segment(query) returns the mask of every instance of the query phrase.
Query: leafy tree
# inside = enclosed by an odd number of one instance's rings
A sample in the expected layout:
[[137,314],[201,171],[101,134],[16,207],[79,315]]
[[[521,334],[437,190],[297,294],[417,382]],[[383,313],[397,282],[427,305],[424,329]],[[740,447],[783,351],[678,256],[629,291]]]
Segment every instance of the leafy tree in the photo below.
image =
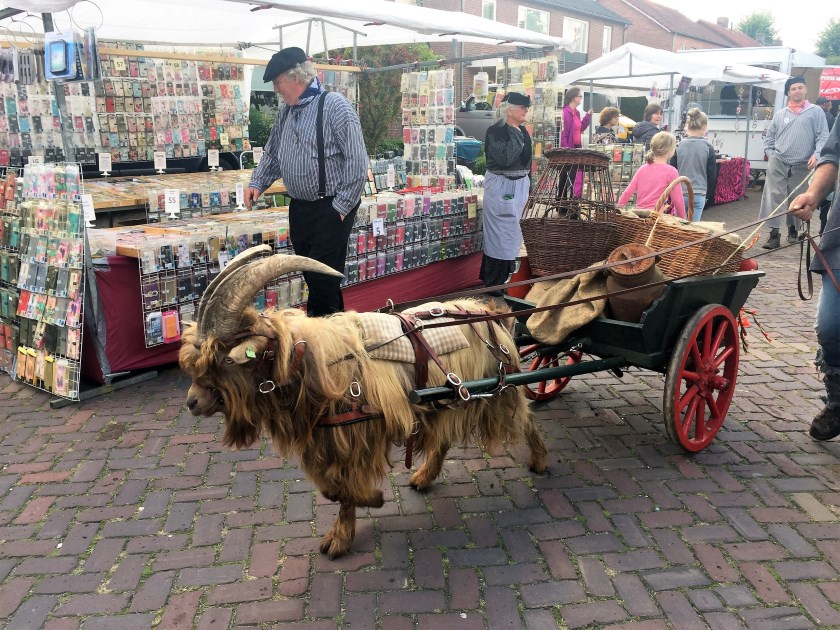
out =
[[840,63],[840,19],[832,18],[818,36],[816,43],[816,53],[821,56],[826,57],[826,63],[835,65]]
[[[373,154],[384,148],[384,143],[389,127],[392,123],[401,119],[401,100],[400,85],[402,70],[394,70],[385,72],[363,73],[359,80],[359,114],[368,153]],[[430,61],[438,58],[426,44],[404,44],[400,45],[372,46],[359,48],[357,53],[361,63],[370,68],[378,68],[420,61]],[[346,49],[339,53],[345,58],[351,58],[352,50]]]
[[769,12],[754,12],[737,24],[736,29],[761,42],[762,40],[765,45],[781,45],[781,40],[775,28],[773,15]]

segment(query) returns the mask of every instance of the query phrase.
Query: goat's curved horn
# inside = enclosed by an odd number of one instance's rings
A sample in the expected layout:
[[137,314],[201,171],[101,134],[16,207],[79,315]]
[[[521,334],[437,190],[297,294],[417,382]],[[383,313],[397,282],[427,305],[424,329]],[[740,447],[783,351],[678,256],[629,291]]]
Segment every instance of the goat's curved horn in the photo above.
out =
[[196,321],[201,322],[202,314],[206,305],[212,297],[215,291],[225,278],[233,274],[237,269],[241,268],[253,260],[264,254],[270,254],[273,250],[270,246],[264,244],[247,249],[237,254],[213,280],[208,286],[201,297],[196,316]]
[[203,337],[211,333],[217,337],[226,337],[239,332],[239,326],[242,314],[246,308],[252,304],[254,297],[259,290],[275,278],[294,271],[314,272],[336,277],[343,277],[341,273],[322,263],[306,257],[294,255],[279,254],[264,259],[249,266],[247,272],[229,276],[218,286],[212,299],[206,304],[202,320],[199,324],[199,332]]

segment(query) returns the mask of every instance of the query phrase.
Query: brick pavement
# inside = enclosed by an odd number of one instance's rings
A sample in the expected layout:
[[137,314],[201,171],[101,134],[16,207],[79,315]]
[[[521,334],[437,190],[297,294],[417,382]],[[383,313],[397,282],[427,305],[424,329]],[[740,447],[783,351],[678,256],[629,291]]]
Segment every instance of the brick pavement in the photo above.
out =
[[[622,380],[604,374],[575,378],[561,397],[535,409],[550,448],[550,474],[541,478],[527,472],[523,446],[487,456],[471,446],[450,451],[441,481],[424,495],[408,487],[408,474],[399,463],[385,485],[384,508],[361,512],[352,554],[330,563],[316,549],[336,512],[291,463],[275,458],[267,446],[233,453],[219,448],[220,418],[195,419],[182,406],[187,383],[176,369],[165,370],[157,380],[76,406],[51,411],[46,395],[0,377],[0,462],[0,615],[12,629],[271,628],[417,630],[531,628],[689,629],[840,627],[840,523],[840,443],[815,444],[805,432],[819,405],[820,384],[812,364],[814,303],[796,299],[794,250],[761,259],[767,274],[749,300],[774,339],[768,344],[753,326],[730,414],[716,440],[702,453],[690,457],[666,440],[661,417],[663,378],[631,369]],[[706,216],[741,223],[756,215],[758,192],[749,200],[709,210]]]

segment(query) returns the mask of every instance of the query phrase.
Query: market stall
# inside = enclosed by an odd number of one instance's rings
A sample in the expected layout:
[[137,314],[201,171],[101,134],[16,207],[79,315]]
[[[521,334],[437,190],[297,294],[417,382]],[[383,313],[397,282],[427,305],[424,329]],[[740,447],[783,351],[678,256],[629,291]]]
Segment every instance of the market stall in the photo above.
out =
[[[247,117],[251,70],[278,48],[297,45],[311,53],[346,46],[440,40],[440,35],[450,35],[453,18],[459,23],[459,40],[554,48],[568,41],[467,15],[371,0],[328,10],[311,2],[241,2],[237,0],[158,0],[77,2],[61,0],[15,0],[15,8],[0,10],[0,24],[18,11],[70,11],[20,18],[32,32],[23,36],[12,28],[3,45],[27,59],[43,37],[81,65],[49,63],[47,77],[29,76],[5,84],[0,134],[12,150],[0,155],[9,165],[77,159],[109,172],[111,164],[154,159],[159,176],[99,180],[76,192],[76,217],[84,205],[86,221],[116,225],[128,209],[143,214],[141,242],[133,257],[111,253],[94,261],[86,250],[76,263],[85,270],[84,319],[79,308],[77,325],[89,330],[74,357],[85,375],[106,384],[118,374],[174,361],[182,324],[188,322],[205,285],[219,270],[222,252],[229,257],[254,244],[270,242],[278,253],[288,246],[280,214],[267,222],[236,211],[250,173],[204,173],[166,174],[166,158],[205,157],[212,167],[212,151],[249,151]],[[387,186],[407,182],[423,188],[398,200],[367,196],[350,240],[346,276],[347,307],[366,309],[382,307],[387,299],[412,300],[477,284],[481,239],[476,194],[454,190],[452,70],[418,73],[415,89],[408,88],[407,95],[429,88],[438,100],[410,115],[410,148],[419,154],[405,159],[409,172]],[[3,334],[13,346],[22,341],[37,355],[42,339],[27,322],[37,314],[17,306],[21,292],[21,238],[32,239],[32,229],[10,213],[3,293],[14,336]],[[257,307],[293,305],[305,301],[305,286],[299,277],[281,279],[278,287],[267,286]],[[317,66],[325,88],[346,91],[340,77],[349,69]],[[372,165],[367,195],[387,176]],[[159,16],[164,9],[169,21],[165,42],[159,41]],[[219,216],[227,216],[223,237],[209,226]],[[92,237],[89,244],[96,255],[109,249]],[[25,356],[21,375],[33,383]],[[48,184],[42,196],[49,199],[53,193]],[[47,260],[37,263],[46,269],[55,266]],[[314,22],[322,39],[312,38]],[[284,191],[278,182],[268,193]],[[78,398],[78,377],[72,387]]]

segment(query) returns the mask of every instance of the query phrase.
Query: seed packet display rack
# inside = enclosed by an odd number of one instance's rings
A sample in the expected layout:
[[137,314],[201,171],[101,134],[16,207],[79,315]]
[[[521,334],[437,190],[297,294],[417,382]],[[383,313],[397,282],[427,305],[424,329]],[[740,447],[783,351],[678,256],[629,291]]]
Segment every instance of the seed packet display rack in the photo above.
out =
[[[270,245],[276,254],[293,253],[288,238],[288,222],[284,212],[255,210],[203,219],[195,218],[167,223],[157,231],[138,233],[134,248],[139,259],[140,286],[145,342],[147,348],[179,341],[185,324],[194,320],[199,301],[206,288],[229,260],[249,247],[264,244]],[[307,288],[300,273],[286,275],[273,281],[255,296],[255,306],[258,310],[299,305],[307,300]]]
[[85,284],[85,225],[81,203],[82,183],[80,164],[33,164],[24,168],[21,187],[21,201],[17,206],[20,229],[18,248],[19,267],[16,284],[19,294],[16,312],[19,322],[18,346],[15,350],[13,378],[72,401],[79,399]]
[[20,290],[17,285],[19,271],[20,213],[19,205],[22,200],[22,169],[9,167],[4,169],[0,181],[0,371],[14,375],[15,359],[19,343],[20,321],[17,312]]

